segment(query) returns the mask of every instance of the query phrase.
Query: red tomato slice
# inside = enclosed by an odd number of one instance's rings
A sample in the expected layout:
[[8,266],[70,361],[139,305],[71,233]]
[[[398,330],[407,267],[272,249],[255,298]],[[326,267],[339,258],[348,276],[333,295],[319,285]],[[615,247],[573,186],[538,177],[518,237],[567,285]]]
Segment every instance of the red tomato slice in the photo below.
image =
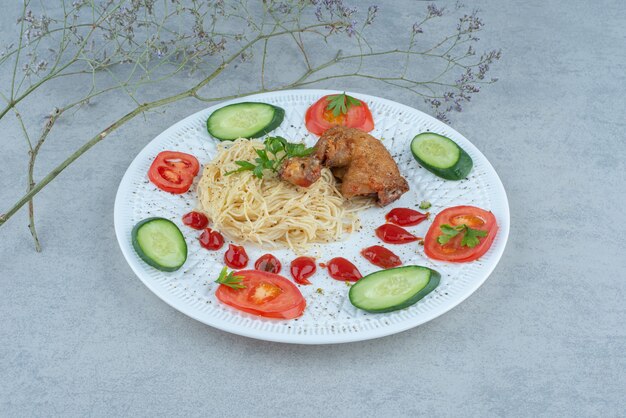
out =
[[276,257],[271,254],[263,254],[255,263],[255,269],[260,271],[264,271],[272,273],[277,274],[281,271],[282,266],[280,262]]
[[271,318],[292,319],[301,316],[306,306],[306,302],[299,290],[291,281],[280,275],[256,270],[235,271],[234,276],[243,276],[242,283],[246,288],[241,289],[235,289],[221,284],[216,291],[216,296],[221,302],[240,310],[252,314]]
[[396,254],[384,247],[377,245],[368,247],[361,251],[362,256],[375,265],[382,268],[386,269],[402,265],[402,261],[400,259]]
[[[471,206],[456,206],[444,210],[437,215],[428,231],[424,240],[425,254],[432,259],[455,262],[467,262],[476,260],[487,252],[495,238],[498,228],[495,217],[492,212]],[[479,237],[479,244],[472,248],[465,246],[461,246],[461,241],[464,234],[459,234],[443,245],[438,242],[437,238],[443,234],[439,227],[444,224],[455,226],[466,224],[469,228],[487,231],[487,237]]]
[[305,116],[305,123],[308,130],[315,135],[320,135],[329,128],[339,125],[358,129],[365,132],[371,132],[374,128],[374,121],[370,110],[366,103],[359,100],[361,105],[357,106],[353,105],[348,108],[347,114],[341,114],[335,117],[332,111],[327,109],[328,105],[328,98],[330,94],[321,98],[308,109]]
[[199,162],[194,156],[185,153],[172,151],[163,151],[157,155],[148,172],[148,176],[151,182],[162,190],[176,194],[181,194],[187,192],[191,186],[194,178],[199,170]]

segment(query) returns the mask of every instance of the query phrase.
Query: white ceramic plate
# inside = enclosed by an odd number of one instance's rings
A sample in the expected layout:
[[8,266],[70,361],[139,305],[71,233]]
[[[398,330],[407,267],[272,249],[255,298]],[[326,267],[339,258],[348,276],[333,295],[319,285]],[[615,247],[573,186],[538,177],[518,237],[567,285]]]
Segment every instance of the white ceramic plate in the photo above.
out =
[[[424,256],[422,247],[414,243],[389,247],[407,264],[424,265],[439,271],[442,276],[440,286],[416,304],[400,311],[383,314],[368,314],[353,307],[347,297],[347,284],[331,279],[321,267],[311,279],[312,286],[298,286],[308,302],[302,318],[288,321],[259,318],[233,309],[220,303],[214,296],[217,284],[213,282],[223,265],[223,255],[226,247],[214,253],[201,248],[198,243],[199,232],[182,225],[181,216],[196,206],[195,184],[187,194],[173,195],[159,190],[147,179],[147,171],[155,155],[164,150],[182,151],[195,155],[203,165],[215,156],[217,141],[208,135],[205,125],[208,116],[219,107],[240,101],[257,101],[275,104],[285,109],[285,120],[272,134],[281,135],[294,142],[304,140],[310,147],[318,139],[304,127],[304,115],[307,108],[322,96],[337,92],[324,90],[294,90],[255,95],[220,104],[198,112],[175,124],[151,141],[137,156],[126,171],[117,193],[114,212],[115,230],[121,250],[132,269],[148,288],[172,307],[201,322],[235,334],[271,341],[307,344],[329,344],[371,339],[404,331],[433,319],[459,304],[479,287],[494,269],[504,250],[509,231],[509,208],[504,188],[493,167],[473,144],[447,125],[415,109],[381,98],[355,93],[349,94],[366,101],[372,112],[377,127],[371,134],[381,139],[394,157],[411,188],[402,198],[388,207],[368,209],[361,214],[362,231],[350,235],[342,242],[315,246],[310,252],[320,263],[340,254],[352,261],[364,275],[379,270],[358,254],[362,248],[380,243],[374,234],[374,229],[384,223],[384,216],[392,207],[414,207],[424,200],[432,202],[431,214],[435,215],[446,207],[465,204],[481,207],[494,212],[500,228],[490,250],[476,262],[460,264],[433,261]],[[136,254],[131,244],[131,230],[138,221],[152,216],[168,218],[178,225],[185,236],[189,250],[188,259],[182,269],[172,273],[161,272],[145,264]],[[468,179],[459,182],[442,180],[419,166],[409,151],[410,140],[417,134],[428,130],[442,134],[456,141],[473,159],[474,167]],[[295,256],[290,250],[265,250],[246,243],[251,266],[261,254],[271,252],[283,262],[283,274],[289,278],[288,265]],[[408,230],[423,237],[429,225],[429,221]]]

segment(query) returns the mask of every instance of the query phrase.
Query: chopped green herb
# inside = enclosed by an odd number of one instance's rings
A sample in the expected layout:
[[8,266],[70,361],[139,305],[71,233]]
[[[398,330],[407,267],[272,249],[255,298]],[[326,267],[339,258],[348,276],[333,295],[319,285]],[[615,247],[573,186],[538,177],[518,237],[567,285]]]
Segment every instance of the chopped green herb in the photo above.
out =
[[432,206],[430,202],[428,201],[423,201],[419,204],[419,208],[423,210],[427,210],[428,209]]
[[464,234],[461,242],[461,246],[465,246],[471,248],[473,248],[480,243],[479,237],[483,237],[487,236],[488,232],[484,230],[474,229],[471,228],[465,224],[454,226],[448,224],[444,224],[439,227],[444,234],[438,237],[437,240],[439,244],[444,245],[460,233]]
[[235,161],[239,168],[225,173],[225,175],[229,175],[245,171],[252,171],[254,176],[262,179],[264,170],[270,170],[276,173],[285,159],[293,157],[304,157],[313,153],[316,148],[308,148],[302,143],[289,143],[285,138],[278,136],[274,137],[268,137],[264,142],[265,149],[256,149],[257,158],[253,161],[257,164],[247,161]]
[[327,110],[332,110],[335,117],[339,116],[341,114],[348,114],[348,109],[352,106],[360,106],[361,102],[357,99],[348,95],[344,92],[345,93],[334,95],[328,96],[327,99],[328,103]]
[[218,278],[215,282],[225,285],[234,289],[242,289],[246,287],[246,286],[242,284],[243,276],[234,276],[232,271],[228,273],[227,267],[224,267],[221,272]]

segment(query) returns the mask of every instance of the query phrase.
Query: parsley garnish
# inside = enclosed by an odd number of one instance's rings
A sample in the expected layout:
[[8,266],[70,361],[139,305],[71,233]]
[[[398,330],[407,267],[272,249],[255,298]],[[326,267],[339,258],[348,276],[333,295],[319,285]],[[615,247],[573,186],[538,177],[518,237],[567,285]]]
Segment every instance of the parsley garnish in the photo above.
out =
[[262,178],[264,169],[270,170],[276,173],[284,160],[293,157],[304,157],[313,153],[316,148],[307,148],[305,144],[301,143],[290,143],[285,138],[278,136],[273,137],[268,137],[264,142],[265,149],[255,149],[258,156],[254,161],[257,164],[247,161],[234,161],[240,168],[225,173],[225,175],[229,175],[240,172],[247,171],[252,171],[257,178]]
[[328,96],[327,99],[328,103],[327,110],[332,110],[335,117],[339,116],[341,114],[348,114],[348,109],[352,106],[360,106],[361,102],[357,99],[348,95],[344,92],[345,93],[334,95]]
[[218,278],[215,282],[225,285],[234,289],[242,289],[246,287],[246,286],[242,284],[243,276],[234,276],[232,271],[228,273],[227,267],[224,267],[221,272]]
[[448,224],[444,224],[439,227],[444,234],[438,237],[437,240],[441,245],[448,243],[451,239],[460,233],[464,234],[461,242],[461,246],[466,246],[470,248],[473,248],[479,244],[479,237],[483,237],[487,236],[488,232],[484,230],[473,229],[465,224],[459,225],[454,227]]

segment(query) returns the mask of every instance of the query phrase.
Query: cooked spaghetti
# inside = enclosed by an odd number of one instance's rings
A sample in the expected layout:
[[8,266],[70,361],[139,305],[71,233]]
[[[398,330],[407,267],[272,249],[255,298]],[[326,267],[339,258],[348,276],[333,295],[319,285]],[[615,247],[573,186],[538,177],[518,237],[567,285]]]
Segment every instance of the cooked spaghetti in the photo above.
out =
[[372,205],[372,200],[364,198],[359,198],[348,201],[343,198],[336,186],[336,181],[329,169],[324,167],[321,179],[308,188],[301,188],[281,180],[273,173],[266,170],[262,179],[256,178],[250,170],[230,175],[224,173],[238,168],[234,161],[253,161],[257,155],[254,150],[264,148],[263,143],[253,140],[239,139],[231,143],[219,143],[217,156],[204,167],[202,177],[198,185],[198,195],[200,207],[214,223],[216,229],[236,241],[255,242],[263,246],[273,247],[286,246],[298,252],[302,252],[310,243],[321,243],[341,240],[344,233],[350,233],[360,226],[357,212]]

